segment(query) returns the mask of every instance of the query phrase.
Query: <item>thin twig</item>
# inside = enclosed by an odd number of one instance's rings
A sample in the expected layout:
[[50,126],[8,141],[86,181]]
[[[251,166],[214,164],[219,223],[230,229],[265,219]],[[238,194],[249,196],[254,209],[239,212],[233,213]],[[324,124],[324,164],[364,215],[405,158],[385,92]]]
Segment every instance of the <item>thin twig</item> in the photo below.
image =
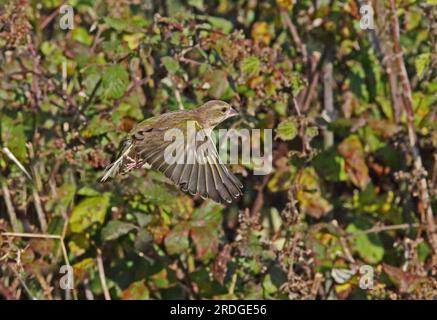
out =
[[42,207],[41,200],[39,196],[38,190],[34,186],[32,193],[33,198],[35,207],[40,225],[41,229],[43,232],[47,232],[48,228],[47,221],[45,217],[45,214]]
[[36,37],[31,38],[29,34],[29,46],[30,52],[33,58],[33,65],[32,63],[34,75],[32,78],[32,82],[31,86],[32,88],[32,92],[34,95],[34,106],[37,110],[40,107],[42,98],[42,93],[40,85],[40,78],[39,74],[42,74],[40,67],[41,57],[38,53],[37,49],[38,45],[39,44],[35,43],[37,41]]
[[85,294],[86,299],[89,300],[94,300],[94,296],[90,287],[89,281],[88,277],[86,278],[85,278],[83,282]]
[[[10,237],[34,238],[51,239],[61,240],[60,241],[60,242],[63,254],[64,261],[67,266],[71,266],[70,262],[69,261],[67,252],[64,240],[64,237],[61,235],[59,235],[46,234],[30,233],[8,232],[2,232],[4,233],[0,233],[1,236]],[[73,296],[76,301],[77,299],[77,295],[75,289],[73,289]]]
[[105,300],[111,300],[111,299],[107,285],[103,262],[102,257],[101,250],[99,249],[97,249],[97,257],[96,257],[99,274],[99,276]]
[[[79,111],[82,112],[84,112],[87,107],[91,104],[98,90],[102,83],[102,79],[100,78],[96,84],[88,99],[87,100],[82,106]],[[77,116],[79,113],[78,111]],[[77,118],[77,117],[78,116],[74,117]]]
[[323,279],[323,275],[319,272],[317,272],[314,277],[314,278],[311,290],[311,295],[313,299],[316,299],[319,291],[319,289]]
[[94,53],[97,46],[100,42],[100,37],[102,33],[103,30],[102,29],[103,27],[99,25],[98,28],[93,44],[90,50],[92,55]]
[[6,207],[11,224],[13,231],[16,232],[19,230],[18,222],[15,210],[13,205],[8,187],[5,179],[1,178],[2,191],[5,201]]
[[[43,210],[39,194],[39,190],[41,190],[42,183],[41,178],[38,172],[36,164],[30,167],[34,177],[33,182],[32,192],[34,203],[35,209],[37,213],[38,220],[40,224],[41,229],[43,233],[47,233],[48,226],[44,211]],[[28,145],[30,159],[35,159],[35,153],[33,149],[33,145],[30,142]]]
[[409,141],[414,161],[414,168],[417,173],[421,175],[420,179],[418,180],[419,198],[419,212],[421,213],[422,221],[427,221],[427,231],[430,243],[433,249],[434,255],[434,260],[437,264],[437,235],[427,182],[426,177],[426,171],[423,165],[418,145],[418,141],[414,126],[414,117],[412,93],[411,87],[404,61],[402,48],[400,44],[400,31],[395,0],[390,0],[391,10],[391,23],[393,38],[393,48],[397,63],[398,70],[398,74],[402,87],[402,95],[403,105],[407,118],[407,126]]
[[316,93],[317,85],[320,76],[319,65],[321,62],[321,54],[318,52],[313,52],[310,59],[309,64],[310,67],[308,79],[309,79],[309,84],[306,88],[306,90],[302,91],[302,97],[301,104],[302,106],[301,111],[307,111]]
[[306,46],[302,41],[298,33],[297,29],[293,23],[286,9],[281,9],[283,20],[285,24],[288,28],[292,36],[292,38],[296,46],[302,55],[303,59],[305,63],[308,63],[308,54]]
[[8,237],[13,237],[34,238],[53,239],[60,240],[61,242],[61,247],[62,249],[63,255],[66,265],[71,266],[69,261],[67,252],[63,237],[60,235],[43,234],[31,233],[8,232],[7,232],[5,232],[0,234],[0,235]]
[[393,55],[393,49],[391,44],[389,40],[389,33],[387,21],[387,15],[386,4],[382,1],[376,2],[377,14],[376,26],[378,29],[374,36],[381,37],[381,42],[378,38],[378,43],[381,43],[383,50],[382,64],[384,65],[389,79],[389,83],[391,95],[393,115],[396,122],[400,120],[402,112],[401,100],[397,83],[396,66],[395,61],[391,58]]
[[8,265],[9,269],[12,271],[23,287],[30,298],[30,299],[34,300],[38,300],[32,293],[26,284],[23,280],[18,272],[12,267]]
[[178,104],[178,106],[180,110],[184,110],[185,109],[183,104],[182,101],[180,92],[177,88],[175,83],[174,86],[174,92],[176,100]]
[[302,116],[301,115],[300,107],[298,102],[296,98],[293,96],[292,98],[293,106],[296,112],[298,117]]
[[[33,177],[32,182],[33,180],[32,193],[33,201],[38,218],[38,219],[42,232],[47,233],[47,220],[43,209],[41,203],[41,199],[38,192],[42,189],[42,185],[41,178],[39,174],[37,168],[35,164],[30,167]],[[29,151],[29,157],[31,161],[35,159],[35,153],[32,143],[27,143],[27,147]]]
[[257,187],[257,195],[251,209],[250,216],[254,216],[259,213],[259,212],[263,206],[264,202],[264,190],[271,176],[271,174],[267,175],[265,175],[263,179],[261,184]]
[[[324,105],[324,109],[325,113],[329,116],[329,120],[332,121],[333,119],[331,118],[334,111],[333,85],[333,63],[330,58],[326,63],[323,68],[323,85]],[[325,129],[323,135],[324,133],[324,146],[326,150],[328,148],[334,145],[334,135],[332,131]]]
[[189,47],[184,49],[179,53],[175,57],[178,61],[187,63],[195,65],[200,65],[204,62],[200,62],[189,58],[184,57],[186,56],[184,55],[197,48],[198,48],[201,50],[199,44],[195,44],[197,45],[191,46]]
[[[309,56],[308,51],[306,46],[301,39],[301,38],[296,27],[293,23],[286,9],[281,9],[281,14],[285,25],[289,30],[296,47],[301,54],[303,60],[306,65],[307,71],[306,73],[309,84],[305,91],[301,92],[299,102],[300,100],[302,108],[299,108],[298,113],[300,116],[300,111],[305,111],[307,110],[315,91],[319,76],[316,72],[320,57],[314,53],[312,57]],[[295,106],[298,105],[294,101]]]
[[[71,266],[70,265],[66,248],[64,241],[68,227],[69,219],[69,217],[63,205],[60,205],[61,214],[64,219],[64,221],[62,233],[60,237],[61,243],[60,249],[66,262],[67,266]],[[59,161],[56,161],[55,166],[52,172],[51,177],[49,180],[49,183],[52,190],[52,192],[55,198],[58,196],[55,183],[53,178],[58,168],[57,169],[57,164],[59,164]],[[69,297],[70,291],[66,289],[66,300],[70,300],[70,295]],[[77,295],[75,291],[73,291],[73,295],[76,300],[77,300]],[[57,257],[59,254],[59,250],[56,255]]]
[[0,235],[8,237],[15,237],[34,238],[41,238],[52,239],[56,239],[60,240],[62,236],[58,235],[44,234],[33,233],[29,233],[11,232],[2,232],[4,233],[0,233]]
[[351,253],[345,237],[341,236],[339,239],[339,241],[342,247],[345,258],[351,263],[355,263],[355,259],[353,257]]
[[234,273],[232,276],[228,291],[229,295],[233,295],[235,290],[236,282],[237,284],[238,273]]
[[67,64],[67,60],[65,59],[62,63],[62,96],[64,100],[67,99],[68,82],[67,73],[67,69],[68,65]]
[[406,224],[391,225],[387,226],[381,225],[383,226],[376,226],[366,230],[360,231],[355,233],[351,233],[346,235],[348,237],[354,237],[365,234],[376,233],[387,231],[397,230],[408,229],[416,228],[420,228],[422,225],[417,223],[415,224],[410,224],[404,223]]
[[56,18],[59,14],[59,7],[58,7],[54,9],[52,13],[45,17],[44,16],[44,20],[41,23],[39,27],[41,30],[45,29],[47,25],[51,23],[52,20]]
[[413,224],[403,224],[387,226],[377,226],[370,229],[364,231],[363,233],[367,233],[365,234],[372,233],[376,233],[384,231],[396,230],[405,229],[417,228],[421,227],[421,225],[417,223]]

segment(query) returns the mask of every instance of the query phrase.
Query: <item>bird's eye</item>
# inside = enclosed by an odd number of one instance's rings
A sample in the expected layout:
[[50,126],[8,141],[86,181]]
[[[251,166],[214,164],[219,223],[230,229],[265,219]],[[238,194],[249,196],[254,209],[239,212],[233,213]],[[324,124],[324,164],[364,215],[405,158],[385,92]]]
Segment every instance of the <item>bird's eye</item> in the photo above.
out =
[[227,111],[227,108],[225,107],[220,110],[224,113],[228,112]]

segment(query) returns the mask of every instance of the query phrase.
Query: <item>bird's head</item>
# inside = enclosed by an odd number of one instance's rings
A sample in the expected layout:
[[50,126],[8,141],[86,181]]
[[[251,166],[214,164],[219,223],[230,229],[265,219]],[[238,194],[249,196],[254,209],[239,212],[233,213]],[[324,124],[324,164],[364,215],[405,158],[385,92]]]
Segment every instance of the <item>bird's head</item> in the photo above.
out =
[[227,103],[223,101],[217,100],[211,100],[199,107],[196,111],[199,116],[203,126],[206,128],[212,128],[229,118],[238,115],[238,112],[234,109]]

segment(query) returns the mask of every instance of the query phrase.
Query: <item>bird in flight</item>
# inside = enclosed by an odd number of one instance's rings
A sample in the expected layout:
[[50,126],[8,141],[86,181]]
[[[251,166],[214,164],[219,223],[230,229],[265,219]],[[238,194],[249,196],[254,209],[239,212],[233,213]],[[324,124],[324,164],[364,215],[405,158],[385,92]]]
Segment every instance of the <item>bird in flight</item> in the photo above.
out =
[[136,168],[140,168],[148,165],[152,168],[163,173],[177,186],[184,192],[188,192],[192,195],[199,194],[203,199],[210,198],[219,203],[231,203],[242,196],[243,185],[229,170],[223,163],[212,140],[210,135],[215,126],[227,119],[239,114],[227,103],[219,100],[212,100],[193,110],[170,112],[144,120],[134,127],[123,142],[116,160],[107,167],[101,181],[105,181],[110,177],[114,177],[120,174],[125,174]]

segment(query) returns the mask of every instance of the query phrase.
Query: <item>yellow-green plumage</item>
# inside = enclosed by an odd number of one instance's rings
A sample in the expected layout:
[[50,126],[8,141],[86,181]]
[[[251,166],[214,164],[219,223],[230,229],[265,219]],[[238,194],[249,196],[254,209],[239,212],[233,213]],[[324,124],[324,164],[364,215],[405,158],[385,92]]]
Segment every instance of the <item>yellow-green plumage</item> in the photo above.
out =
[[[192,194],[198,193],[204,198],[208,197],[219,203],[230,203],[242,195],[242,185],[222,162],[214,145],[208,136],[205,141],[207,146],[211,152],[207,153],[198,152],[197,148],[201,148],[199,141],[194,142],[195,152],[186,146],[190,138],[186,128],[189,122],[194,123],[197,131],[204,131],[207,135],[215,126],[228,118],[237,114],[230,105],[222,101],[214,100],[206,103],[197,109],[185,111],[171,112],[147,119],[138,124],[129,134],[122,146],[116,161],[107,167],[105,174],[101,180],[102,182],[119,174],[124,174],[136,167],[148,164],[154,169],[162,172],[170,179],[183,191]],[[173,142],[164,140],[165,133],[171,129],[178,129],[184,136],[184,145],[177,145],[177,148],[184,148],[185,162],[169,163],[165,161],[164,150]],[[190,162],[186,159],[192,160],[196,157],[203,157],[200,162]]]

